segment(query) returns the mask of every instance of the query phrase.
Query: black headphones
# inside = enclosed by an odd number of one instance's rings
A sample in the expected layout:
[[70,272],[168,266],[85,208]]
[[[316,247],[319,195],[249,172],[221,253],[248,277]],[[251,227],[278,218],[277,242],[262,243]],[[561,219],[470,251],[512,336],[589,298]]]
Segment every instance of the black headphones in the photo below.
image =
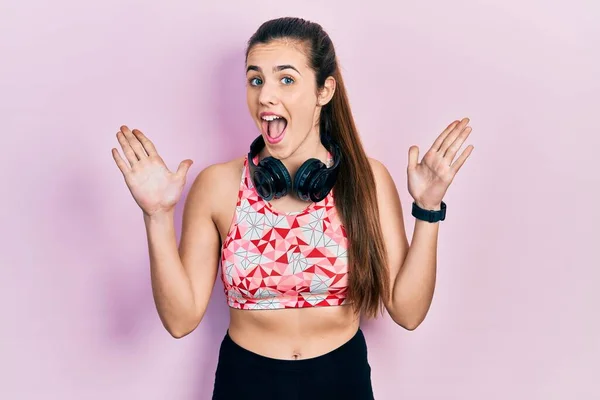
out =
[[321,142],[333,156],[333,164],[330,168],[316,158],[311,158],[305,161],[298,169],[293,182],[288,171],[280,160],[270,156],[263,159],[256,165],[253,158],[265,147],[264,138],[260,135],[252,142],[248,156],[248,161],[250,176],[260,197],[267,201],[280,198],[292,191],[302,200],[307,201],[319,202],[325,198],[334,186],[337,177],[338,169],[341,159],[341,152],[337,144],[327,137],[321,137]]

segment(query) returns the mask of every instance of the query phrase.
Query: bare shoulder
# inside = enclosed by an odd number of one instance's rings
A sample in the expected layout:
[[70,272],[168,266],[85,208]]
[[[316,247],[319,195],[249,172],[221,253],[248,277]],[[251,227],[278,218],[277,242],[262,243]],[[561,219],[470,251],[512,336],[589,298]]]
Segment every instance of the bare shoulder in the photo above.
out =
[[384,163],[374,158],[368,157],[368,158],[377,186],[393,184],[393,180],[389,171]]
[[396,185],[388,169],[384,164],[384,163],[376,159],[368,157],[373,172],[378,200],[380,207],[396,209],[401,208],[401,203]]
[[188,195],[188,204],[194,204],[199,202],[205,205],[209,205],[212,213],[218,211],[218,207],[231,196],[235,199],[239,186],[245,157],[242,156],[228,161],[209,165],[199,172],[195,178]]
[[237,201],[245,157],[243,156],[226,162],[212,164],[203,169],[196,177],[189,191],[184,210],[184,227],[198,224],[201,219],[215,228],[223,241],[233,217]]

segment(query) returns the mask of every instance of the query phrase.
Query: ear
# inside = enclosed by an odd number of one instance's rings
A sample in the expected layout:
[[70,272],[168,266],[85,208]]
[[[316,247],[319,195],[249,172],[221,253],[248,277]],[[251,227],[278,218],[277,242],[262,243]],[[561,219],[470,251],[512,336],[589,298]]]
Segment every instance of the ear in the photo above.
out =
[[336,82],[334,77],[330,76],[325,80],[324,87],[319,91],[317,101],[318,106],[325,106],[332,98],[335,92],[336,86]]

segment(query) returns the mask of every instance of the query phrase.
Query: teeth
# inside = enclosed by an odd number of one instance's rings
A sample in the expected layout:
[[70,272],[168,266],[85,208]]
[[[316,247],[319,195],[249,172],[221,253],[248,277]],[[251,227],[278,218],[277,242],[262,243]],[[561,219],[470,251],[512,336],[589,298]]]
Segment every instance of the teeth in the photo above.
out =
[[265,116],[261,118],[266,121],[271,121],[282,118],[283,117],[271,115],[269,116]]

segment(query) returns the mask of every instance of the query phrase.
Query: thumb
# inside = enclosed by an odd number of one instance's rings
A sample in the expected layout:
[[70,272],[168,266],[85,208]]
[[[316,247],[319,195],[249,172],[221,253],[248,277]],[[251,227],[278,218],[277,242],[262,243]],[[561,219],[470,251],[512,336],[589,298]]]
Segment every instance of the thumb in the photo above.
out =
[[409,148],[408,161],[408,169],[412,169],[416,167],[418,163],[419,151],[419,150],[418,146],[414,146],[414,145]]
[[185,178],[189,169],[193,163],[194,162],[190,159],[185,159],[187,160],[184,160],[180,163],[176,172],[176,175],[181,178]]

